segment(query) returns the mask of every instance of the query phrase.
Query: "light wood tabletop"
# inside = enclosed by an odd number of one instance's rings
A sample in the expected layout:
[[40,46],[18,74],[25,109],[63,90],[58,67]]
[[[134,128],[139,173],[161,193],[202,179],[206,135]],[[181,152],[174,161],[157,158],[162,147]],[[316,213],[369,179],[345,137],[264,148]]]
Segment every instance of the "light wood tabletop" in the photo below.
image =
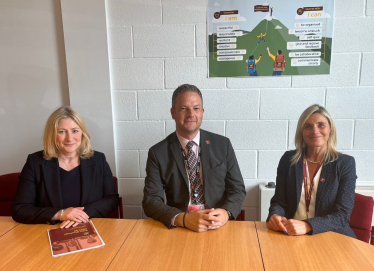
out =
[[256,222],[257,231],[260,243],[265,270],[340,270],[374,270],[374,246],[356,239],[343,235],[332,232],[321,233],[316,235],[288,236],[280,232],[275,232],[267,228],[265,222]]
[[179,228],[169,230],[162,223],[152,220],[139,220],[128,238],[111,264],[108,270],[222,270],[263,270],[263,266],[254,222],[229,221],[228,224],[219,229],[200,233],[193,232],[187,229]]
[[265,270],[345,270],[374,270],[374,246],[352,238],[332,232],[323,233],[311,236],[307,235],[291,237],[281,233],[268,230],[265,222],[253,222],[229,221],[227,225],[219,229],[202,233],[196,233],[180,227],[169,231],[162,223],[152,220],[93,219],[95,226],[106,244],[104,247],[57,257],[52,257],[46,229],[58,228],[58,225],[28,225],[15,223],[10,217],[0,217],[0,229],[7,229],[0,239],[0,270],[138,270]]
[[18,225],[20,224],[16,222],[10,217],[4,216],[0,216],[0,237],[1,237],[7,233],[9,231]]
[[52,257],[47,231],[47,229],[57,228],[60,225],[29,225],[21,224],[16,227],[0,238],[0,253],[1,257],[0,266],[0,270],[105,270],[109,265],[135,225],[138,220],[108,219],[92,219],[96,228],[106,245],[102,247],[85,251],[57,257]]

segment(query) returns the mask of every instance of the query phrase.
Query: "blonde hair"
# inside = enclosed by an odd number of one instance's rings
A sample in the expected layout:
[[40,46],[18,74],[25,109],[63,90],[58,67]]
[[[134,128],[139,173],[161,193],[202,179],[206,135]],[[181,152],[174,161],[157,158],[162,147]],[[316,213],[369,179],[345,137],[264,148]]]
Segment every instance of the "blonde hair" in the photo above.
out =
[[82,131],[82,137],[81,144],[77,151],[79,156],[84,159],[92,157],[94,153],[90,141],[90,136],[86,128],[85,123],[81,115],[69,106],[61,107],[54,111],[48,119],[45,126],[43,139],[43,143],[44,149],[43,156],[46,160],[50,160],[52,158],[58,158],[59,151],[56,142],[58,123],[62,119],[70,118],[76,122]]
[[306,109],[301,115],[299,119],[295,135],[295,141],[296,151],[295,155],[291,158],[291,165],[295,165],[304,154],[307,146],[304,140],[303,135],[303,128],[306,121],[312,114],[318,113],[325,117],[328,121],[331,130],[329,138],[327,144],[327,150],[326,148],[327,153],[326,157],[325,164],[335,161],[338,157],[339,153],[336,147],[337,141],[336,131],[336,127],[334,122],[331,116],[327,110],[323,107],[317,104],[314,104]]

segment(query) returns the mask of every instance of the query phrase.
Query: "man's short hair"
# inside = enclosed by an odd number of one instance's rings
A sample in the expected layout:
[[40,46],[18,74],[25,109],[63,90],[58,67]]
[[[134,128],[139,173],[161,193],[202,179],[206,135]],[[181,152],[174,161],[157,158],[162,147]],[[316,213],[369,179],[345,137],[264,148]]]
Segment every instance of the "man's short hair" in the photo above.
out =
[[201,92],[196,86],[188,84],[184,84],[179,86],[178,87],[173,93],[172,98],[172,108],[176,107],[175,106],[176,99],[179,94],[187,92],[193,92],[197,93],[200,97],[203,103],[202,93]]
[[278,50],[278,54],[281,55],[282,53],[282,51],[280,50]]

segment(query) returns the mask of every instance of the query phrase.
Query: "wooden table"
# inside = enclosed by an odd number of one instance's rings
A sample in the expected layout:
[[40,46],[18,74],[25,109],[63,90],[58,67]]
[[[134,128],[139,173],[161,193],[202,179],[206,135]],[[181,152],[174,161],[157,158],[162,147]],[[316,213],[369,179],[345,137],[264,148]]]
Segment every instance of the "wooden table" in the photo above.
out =
[[105,270],[109,265],[135,225],[138,220],[108,219],[91,219],[106,244],[104,247],[57,257],[52,257],[48,238],[47,229],[57,228],[57,225],[29,225],[21,224],[10,231],[0,238],[0,253],[1,257],[0,266],[0,270]]
[[0,216],[0,237],[1,237],[18,225],[20,224],[16,222],[10,217],[6,217]]
[[198,233],[182,228],[178,228],[170,230],[160,223],[153,220],[139,220],[134,229],[111,264],[108,270],[216,270],[263,270],[263,266],[254,222],[228,222],[228,224],[218,230],[210,231],[202,233]]
[[0,217],[0,229],[3,233],[0,239],[0,270],[148,270],[264,270],[268,271],[277,270],[374,270],[374,246],[346,236],[331,232],[314,235],[297,236],[293,237],[267,229],[265,222],[249,222],[231,221],[221,229],[201,233],[197,233],[181,228],[169,230],[159,222],[152,220],[92,219],[106,245],[100,248],[58,257],[52,257],[48,240],[47,229],[58,227],[54,225],[28,225],[15,223],[10,217]]
[[332,232],[328,232],[314,235],[294,236],[288,236],[282,233],[268,230],[265,222],[256,222],[257,231],[260,243],[265,270],[340,270],[374,270],[374,246],[346,236]]

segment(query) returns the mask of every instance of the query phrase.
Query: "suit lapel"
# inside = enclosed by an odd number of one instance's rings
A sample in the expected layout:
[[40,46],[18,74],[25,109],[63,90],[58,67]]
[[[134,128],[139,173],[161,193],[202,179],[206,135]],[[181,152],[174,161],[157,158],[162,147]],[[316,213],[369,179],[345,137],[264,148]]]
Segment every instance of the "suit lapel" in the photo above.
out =
[[[331,163],[324,164],[322,167],[322,170],[320,176],[320,177],[318,185],[316,198],[315,211],[315,212],[316,217],[318,213],[318,209],[320,205],[321,200],[324,196],[324,191],[328,183],[328,173],[331,172],[332,172],[333,163],[329,162]],[[320,180],[324,180],[322,181],[320,181]]]
[[182,175],[187,187],[189,187],[189,184],[187,175],[185,167],[184,160],[182,153],[181,147],[178,139],[175,132],[174,133],[170,135],[169,142],[169,147],[174,157],[174,159],[178,167],[178,168]]
[[52,206],[55,206],[61,208],[63,207],[62,201],[61,188],[61,184],[59,170],[60,170],[57,158],[53,158],[50,160],[45,160],[44,164],[42,165],[43,169],[43,174],[44,182],[46,187],[46,191],[48,191],[48,195],[49,199],[52,204]]
[[96,182],[95,177],[96,177],[95,170],[95,165],[92,160],[93,159],[81,159],[81,194],[82,192],[81,201],[81,206],[85,205],[88,202],[91,191],[95,182]]
[[[207,133],[203,130],[200,129],[200,137],[201,157],[201,162],[203,166],[202,170],[203,172],[203,181],[204,195],[208,195],[209,194],[207,190],[208,187],[213,187],[209,185],[209,173],[208,175],[209,167],[210,145],[210,142]],[[207,201],[206,197],[204,201]]]

